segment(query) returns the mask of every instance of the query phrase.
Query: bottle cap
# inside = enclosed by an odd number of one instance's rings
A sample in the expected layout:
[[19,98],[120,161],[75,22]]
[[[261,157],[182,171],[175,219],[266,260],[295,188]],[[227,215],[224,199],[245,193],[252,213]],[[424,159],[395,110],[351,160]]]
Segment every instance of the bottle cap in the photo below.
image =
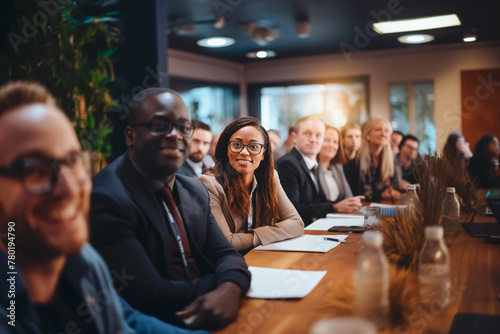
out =
[[373,246],[377,247],[382,245],[382,240],[383,238],[381,232],[377,231],[368,231],[363,234],[363,239],[366,245],[369,246]]
[[446,189],[447,193],[455,193],[455,187],[447,187]]
[[408,184],[410,185],[407,185],[407,190],[416,190],[416,185],[412,184]]
[[441,239],[443,236],[443,227],[441,226],[429,226],[425,228],[425,235],[426,239],[430,239],[434,240]]

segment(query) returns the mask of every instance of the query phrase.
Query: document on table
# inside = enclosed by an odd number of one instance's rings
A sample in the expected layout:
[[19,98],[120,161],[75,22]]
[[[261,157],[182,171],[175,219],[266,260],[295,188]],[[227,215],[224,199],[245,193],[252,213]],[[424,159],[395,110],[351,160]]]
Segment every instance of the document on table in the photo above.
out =
[[303,298],[312,291],[325,275],[328,271],[313,271],[295,270],[253,267],[249,266],[249,270],[252,275],[250,288],[247,294],[248,297],[253,298],[277,299],[286,298]]
[[[302,235],[302,236],[295,238],[277,242],[266,245],[261,245],[255,248],[256,251],[289,251],[312,252],[316,252],[325,253],[329,251],[340,244],[340,242],[325,240],[325,235]],[[335,239],[344,240],[349,236],[345,235],[335,235]]]
[[334,227],[342,226],[355,227],[363,226],[364,222],[364,219],[362,215],[350,215],[353,217],[345,218],[344,217],[338,218],[322,218],[317,220],[305,228],[305,230],[328,231],[329,228]]
[[326,217],[327,218],[341,218],[356,219],[363,218],[363,215],[351,214],[346,214],[332,213],[328,213]]

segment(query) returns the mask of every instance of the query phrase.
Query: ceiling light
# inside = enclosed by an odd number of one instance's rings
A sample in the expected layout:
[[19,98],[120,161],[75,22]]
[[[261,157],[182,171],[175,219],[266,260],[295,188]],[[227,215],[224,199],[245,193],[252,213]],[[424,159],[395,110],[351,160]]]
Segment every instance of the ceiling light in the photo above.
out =
[[477,40],[477,37],[475,33],[475,29],[473,27],[468,33],[464,34],[463,39],[464,42],[473,42]]
[[448,14],[450,15],[445,15],[411,19],[403,20],[385,21],[374,23],[372,26],[373,30],[380,34],[396,33],[400,32],[417,31],[424,30],[441,28],[461,25],[460,21],[456,14]]
[[240,29],[245,33],[251,36],[254,42],[262,46],[264,46],[275,40],[280,35],[278,31],[273,29],[258,26],[257,24],[253,22],[248,23],[240,24]]
[[235,40],[231,38],[227,37],[211,37],[209,38],[202,39],[197,42],[199,46],[211,48],[217,48],[229,46],[234,44]]
[[225,22],[225,18],[221,17],[220,17],[214,22],[213,26],[215,27],[213,28],[220,29],[225,26],[226,20]]
[[409,35],[406,35],[398,37],[398,41],[402,43],[409,44],[420,44],[429,42],[433,40],[434,40],[434,36],[427,34],[413,34]]
[[271,50],[262,50],[260,51],[249,52],[245,55],[249,58],[259,58],[261,59],[266,58],[270,58],[275,56],[276,54],[277,53]]
[[299,21],[301,22],[296,22],[296,28],[297,36],[300,38],[309,38],[310,36],[310,25],[308,21]]

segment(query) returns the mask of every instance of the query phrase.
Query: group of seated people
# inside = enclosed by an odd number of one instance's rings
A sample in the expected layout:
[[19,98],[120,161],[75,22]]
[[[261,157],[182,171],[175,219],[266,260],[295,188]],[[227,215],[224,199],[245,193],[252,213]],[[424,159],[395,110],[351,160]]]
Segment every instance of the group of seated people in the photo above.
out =
[[[91,333],[202,333],[223,328],[237,318],[240,300],[249,290],[251,276],[243,255],[254,247],[300,236],[304,233],[304,227],[332,212],[349,213],[361,209],[363,200],[397,199],[407,183],[413,183],[413,163],[417,155],[419,140],[411,135],[401,137],[396,156],[391,146],[391,125],[383,118],[371,118],[362,128],[350,122],[340,131],[315,116],[302,117],[290,132],[290,141],[276,162],[272,151],[276,142],[254,117],[241,117],[228,124],[217,140],[212,162],[206,159],[213,137],[209,126],[199,121],[192,121],[188,109],[179,94],[167,88],[149,88],[132,97],[124,135],[127,151],[111,163],[91,180],[85,170],[85,160],[72,125],[43,86],[30,82],[13,82],[0,87],[0,144],[4,149],[0,153],[0,256],[6,264],[12,263],[12,278],[15,282],[15,298],[5,293],[0,298],[1,332],[29,333],[66,332]],[[491,160],[492,144],[486,139],[478,148]],[[0,283],[3,292],[13,290],[7,279]],[[479,151],[474,156],[483,167]]]

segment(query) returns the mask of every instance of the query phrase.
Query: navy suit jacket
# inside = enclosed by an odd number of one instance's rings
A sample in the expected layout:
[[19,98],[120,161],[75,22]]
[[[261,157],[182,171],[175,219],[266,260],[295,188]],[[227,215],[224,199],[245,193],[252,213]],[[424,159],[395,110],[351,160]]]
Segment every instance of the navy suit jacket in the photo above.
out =
[[179,323],[173,313],[183,308],[199,296],[211,291],[224,282],[231,281],[241,287],[243,294],[248,290],[250,283],[250,273],[244,259],[229,243],[222,233],[210,211],[208,191],[198,179],[177,174],[173,192],[180,200],[179,211],[183,219],[191,250],[192,255],[200,271],[200,278],[189,281],[169,281],[168,276],[172,263],[172,252],[170,232],[158,200],[148,184],[135,168],[126,152],[108,166],[95,177],[92,195],[90,222],[91,242],[104,258],[112,272],[119,276],[117,291],[134,307],[146,313],[154,315],[167,321]]
[[[197,178],[198,177],[195,173],[191,166],[189,165],[187,161],[186,161],[176,173],[178,176],[179,174]],[[202,170],[208,167],[203,163],[202,166]]]
[[283,156],[277,163],[277,167],[280,179],[283,189],[303,220],[306,226],[312,223],[312,218],[324,218],[326,214],[334,211],[333,206],[333,202],[327,201],[323,191],[318,192],[303,158],[297,149],[293,148],[290,152]]

